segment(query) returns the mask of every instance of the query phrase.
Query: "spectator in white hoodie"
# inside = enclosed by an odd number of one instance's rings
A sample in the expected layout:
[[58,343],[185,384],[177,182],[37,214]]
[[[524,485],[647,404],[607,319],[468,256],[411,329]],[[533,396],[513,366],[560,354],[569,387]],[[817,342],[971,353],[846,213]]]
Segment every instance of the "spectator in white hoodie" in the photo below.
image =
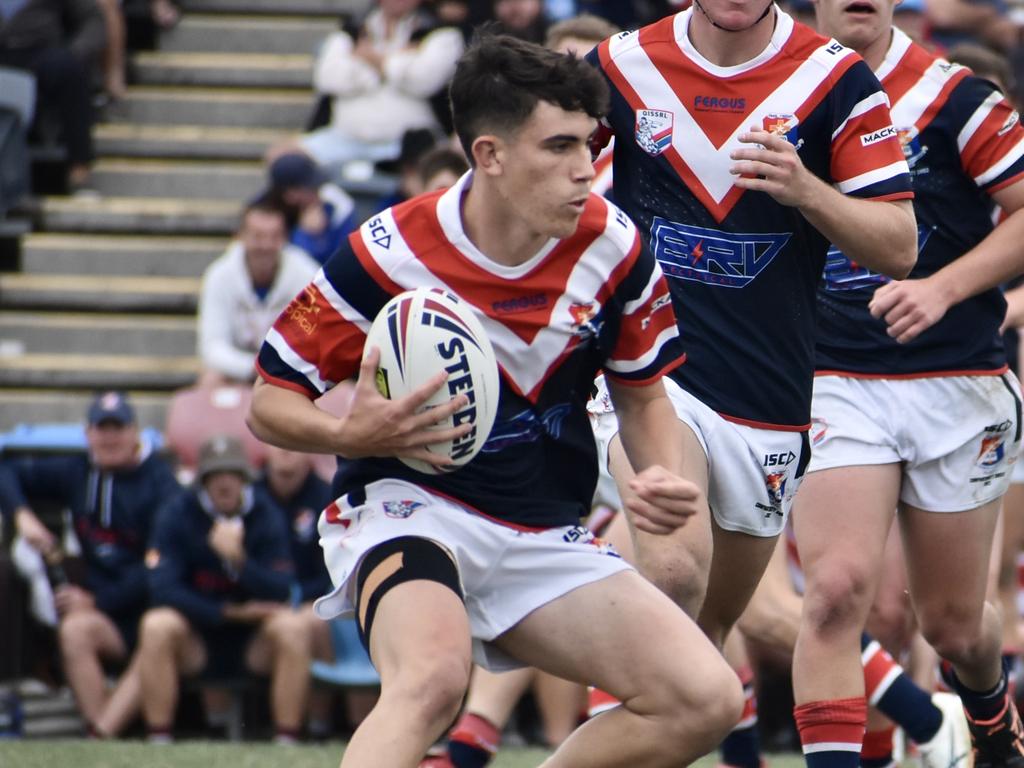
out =
[[[401,138],[407,130],[421,128],[441,131],[442,127],[431,99],[443,93],[453,73],[464,46],[461,32],[456,28],[439,26],[437,19],[421,7],[421,0],[376,0],[375,5],[358,30],[338,31],[327,38],[315,63],[314,88],[319,94],[331,97],[331,116],[329,125],[298,138],[298,146],[324,168],[333,172],[352,160],[379,161],[396,159],[401,149]],[[278,147],[273,157],[285,148]]]
[[231,382],[251,382],[255,376],[255,355],[269,328],[290,301],[306,287],[318,269],[318,264],[302,249],[289,244],[284,211],[260,198],[246,206],[237,238],[204,272],[198,314],[198,353],[201,359],[200,386],[214,386]]

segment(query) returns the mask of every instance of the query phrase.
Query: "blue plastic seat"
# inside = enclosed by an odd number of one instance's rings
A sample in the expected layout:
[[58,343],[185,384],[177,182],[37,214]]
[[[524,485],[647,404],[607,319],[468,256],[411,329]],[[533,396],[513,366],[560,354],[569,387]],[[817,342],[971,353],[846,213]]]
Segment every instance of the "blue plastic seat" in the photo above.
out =
[[[0,452],[63,453],[71,453],[87,450],[87,445],[84,426],[80,423],[44,423],[42,424],[19,424],[6,433],[0,433]],[[142,429],[142,438],[150,443],[154,450],[160,450],[163,446],[163,437],[159,430],[152,428]]]
[[341,687],[375,687],[380,685],[380,678],[361,643],[355,619],[348,618],[331,620],[330,626],[335,657],[334,662],[313,661],[311,665],[311,673],[315,680]]

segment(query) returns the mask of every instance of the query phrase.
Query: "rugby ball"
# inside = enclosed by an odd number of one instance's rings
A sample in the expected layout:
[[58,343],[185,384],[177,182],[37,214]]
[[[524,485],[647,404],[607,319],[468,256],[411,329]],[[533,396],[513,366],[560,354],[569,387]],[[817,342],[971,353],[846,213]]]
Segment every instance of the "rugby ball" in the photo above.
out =
[[[485,330],[470,305],[453,294],[442,289],[422,287],[396,295],[378,313],[369,330],[364,349],[364,356],[374,345],[381,350],[375,384],[383,396],[397,400],[417,389],[441,370],[448,370],[446,383],[424,405],[420,411],[445,403],[461,393],[469,399],[468,404],[434,429],[442,429],[469,423],[473,428],[461,439],[429,445],[428,450],[451,459],[455,469],[468,463],[477,455],[490,433],[497,413],[500,384],[496,356]],[[417,471],[429,474],[440,474],[446,471],[417,459],[400,458],[404,463]]]

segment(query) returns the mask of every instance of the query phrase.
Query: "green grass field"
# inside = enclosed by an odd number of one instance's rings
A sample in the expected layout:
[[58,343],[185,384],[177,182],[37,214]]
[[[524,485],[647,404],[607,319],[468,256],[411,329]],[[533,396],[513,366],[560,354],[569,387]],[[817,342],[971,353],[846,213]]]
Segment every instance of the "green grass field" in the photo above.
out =
[[[0,741],[0,765],[4,768],[335,768],[339,762],[344,746],[341,742],[323,746],[279,747],[267,744],[232,744],[204,742],[184,742],[159,747],[137,742],[102,743],[72,740],[48,741]],[[493,768],[532,768],[540,764],[547,754],[544,750],[526,749],[509,749],[501,752],[493,764]],[[802,768],[804,761],[795,755],[773,755],[768,758],[770,768]],[[707,758],[697,763],[704,768],[712,768],[715,760]],[[383,756],[381,767],[386,768],[386,749]]]

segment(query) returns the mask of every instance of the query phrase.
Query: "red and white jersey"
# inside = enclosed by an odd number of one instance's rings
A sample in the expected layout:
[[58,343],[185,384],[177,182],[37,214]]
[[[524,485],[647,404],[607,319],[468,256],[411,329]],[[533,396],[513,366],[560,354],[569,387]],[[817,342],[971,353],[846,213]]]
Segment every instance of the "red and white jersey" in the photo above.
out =
[[888,109],[888,98],[868,66],[854,51],[823,37],[776,8],[776,22],[770,44],[755,58],[737,66],[721,67],[701,56],[687,34],[693,11],[684,11],[636,31],[611,37],[587,56],[605,74],[613,93],[607,121],[616,139],[614,199],[635,221],[669,281],[689,363],[672,374],[677,382],[727,419],[765,428],[800,430],[809,426],[812,382],[815,292],[829,243],[796,209],[783,205],[766,193],[745,190],[735,184],[730,154],[743,146],[738,139],[754,125],[784,137],[795,147],[805,167],[843,193],[874,200],[912,198],[908,169]]
[[545,527],[578,523],[589,511],[597,477],[596,449],[585,408],[597,370],[626,384],[648,384],[682,361],[683,355],[666,283],[655,261],[643,247],[635,226],[621,211],[599,196],[591,194],[574,236],[547,242],[534,257],[516,267],[497,264],[478,250],[462,228],[461,201],[473,176],[469,173],[450,189],[421,196],[384,212],[365,223],[276,321],[259,354],[257,369],[270,382],[314,397],[357,373],[369,324],[388,300],[402,291],[426,285],[454,292],[474,308],[495,349],[502,377],[497,421],[480,454],[464,468],[446,475],[423,475],[394,459],[364,459],[342,462],[335,489],[339,495],[381,478],[405,479],[445,495],[494,518],[524,526]]

